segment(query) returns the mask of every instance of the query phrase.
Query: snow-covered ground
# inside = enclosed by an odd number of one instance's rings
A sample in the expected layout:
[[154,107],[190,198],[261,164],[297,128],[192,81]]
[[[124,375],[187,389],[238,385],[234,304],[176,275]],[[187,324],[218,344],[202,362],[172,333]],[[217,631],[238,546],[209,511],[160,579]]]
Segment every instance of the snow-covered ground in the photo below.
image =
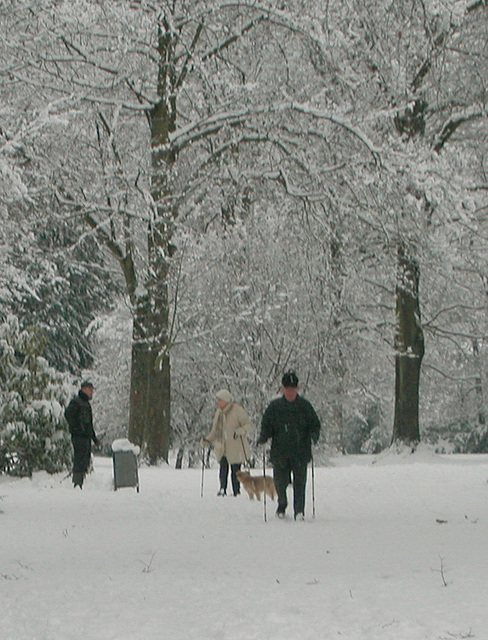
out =
[[140,468],[140,494],[131,488],[112,490],[112,460],[95,458],[94,471],[87,479],[83,491],[73,489],[68,478],[38,473],[31,480],[0,477],[0,640],[235,640],[270,639],[419,640],[488,639],[488,456],[437,456],[425,451],[414,454],[335,458],[328,467],[315,469],[316,517],[312,519],[309,492],[306,522],[282,521],[274,518],[274,503],[268,502],[268,521],[264,523],[262,503],[252,502],[246,496],[217,498],[217,469],[206,470],[204,496],[200,495],[201,471],[166,468]]

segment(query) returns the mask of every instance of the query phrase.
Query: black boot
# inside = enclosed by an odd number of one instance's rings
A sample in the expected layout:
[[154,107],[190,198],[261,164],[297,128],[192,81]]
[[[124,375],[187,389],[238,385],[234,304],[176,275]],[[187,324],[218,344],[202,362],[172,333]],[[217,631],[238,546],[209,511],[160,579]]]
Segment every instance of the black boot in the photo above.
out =
[[276,516],[281,519],[284,519],[285,517],[286,506],[280,505],[279,504],[276,512]]
[[73,475],[73,484],[75,489],[78,485],[82,490],[84,478],[84,473],[82,472],[74,472]]

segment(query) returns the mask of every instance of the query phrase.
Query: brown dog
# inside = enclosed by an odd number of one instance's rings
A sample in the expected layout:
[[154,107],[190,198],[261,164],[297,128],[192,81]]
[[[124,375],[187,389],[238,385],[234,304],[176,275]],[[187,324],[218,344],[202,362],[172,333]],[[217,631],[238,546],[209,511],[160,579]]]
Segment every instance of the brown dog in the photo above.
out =
[[251,499],[255,497],[259,500],[261,499],[261,493],[265,492],[273,501],[277,493],[276,492],[274,482],[272,476],[258,476],[254,477],[245,471],[237,471],[236,476],[241,483]]

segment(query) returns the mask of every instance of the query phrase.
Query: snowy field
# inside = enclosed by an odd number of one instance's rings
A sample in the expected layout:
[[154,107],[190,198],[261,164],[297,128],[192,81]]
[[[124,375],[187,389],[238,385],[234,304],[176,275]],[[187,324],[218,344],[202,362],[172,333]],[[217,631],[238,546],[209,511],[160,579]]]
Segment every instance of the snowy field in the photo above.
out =
[[247,496],[217,498],[217,469],[206,470],[204,497],[200,496],[201,471],[168,468],[140,468],[140,494],[130,487],[113,492],[111,459],[97,458],[83,490],[73,489],[68,478],[39,473],[31,480],[0,477],[0,640],[293,640],[322,639],[365,640],[449,640],[465,638],[488,639],[488,456],[437,456],[425,451],[414,454],[334,458],[330,466],[316,469],[316,518],[312,519],[309,491],[306,522],[275,519],[275,504],[268,501],[268,522],[264,522],[262,504],[250,501]]

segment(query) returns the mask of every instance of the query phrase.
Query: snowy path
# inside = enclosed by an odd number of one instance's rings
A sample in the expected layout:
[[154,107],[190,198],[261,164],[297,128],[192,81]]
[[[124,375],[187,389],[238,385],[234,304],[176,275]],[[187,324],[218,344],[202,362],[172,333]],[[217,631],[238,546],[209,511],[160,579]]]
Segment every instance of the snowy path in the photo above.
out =
[[216,498],[217,469],[206,470],[204,499],[200,498],[200,471],[192,470],[177,471],[169,467],[140,469],[141,493],[126,488],[113,493],[111,460],[98,458],[83,491],[73,490],[68,480],[37,473],[32,481],[0,478],[0,640],[254,640],[338,639],[352,640],[452,640],[458,638],[488,639],[488,593],[486,572],[488,564],[488,456],[437,457],[427,453],[408,457],[353,457],[333,460],[334,466],[316,469],[316,518],[303,523],[274,518],[274,503],[268,502],[268,522],[264,524],[262,506],[246,497]]

